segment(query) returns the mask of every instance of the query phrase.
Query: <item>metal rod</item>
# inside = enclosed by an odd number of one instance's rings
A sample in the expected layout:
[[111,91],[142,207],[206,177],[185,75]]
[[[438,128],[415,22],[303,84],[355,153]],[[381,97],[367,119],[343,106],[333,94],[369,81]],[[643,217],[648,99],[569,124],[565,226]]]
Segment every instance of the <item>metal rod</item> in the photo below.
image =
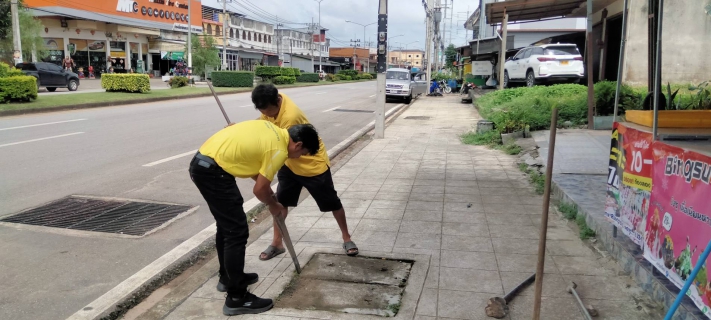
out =
[[295,251],[283,217],[279,216],[274,219],[282,235],[284,243],[288,250],[296,269],[297,274],[301,274],[301,269],[299,261]]
[[622,27],[621,44],[619,56],[616,88],[614,108],[613,121],[616,122],[618,114],[619,106],[619,96],[621,88],[622,77],[624,66],[623,59],[624,61],[624,53],[626,41],[627,26],[628,0],[624,0],[622,20]]
[[704,266],[706,261],[708,257],[711,252],[711,240],[707,245],[707,246],[703,253],[698,257],[696,264],[690,275],[687,279],[683,287],[677,296],[671,307],[666,315],[664,319],[667,320],[671,320],[674,314],[678,308],[690,287],[695,280],[697,275],[702,267]]
[[534,273],[525,280],[515,287],[503,297],[507,304],[512,300],[514,296],[518,294],[518,292],[519,292],[530,285],[534,281],[536,277],[536,273]]
[[658,127],[659,100],[661,92],[661,72],[662,50],[661,52],[662,44],[662,29],[663,7],[664,0],[659,0],[658,9],[655,13],[655,17],[657,18],[657,34],[656,57],[655,75],[654,84],[653,123],[653,139],[657,141]]
[[211,82],[207,81],[208,86],[210,89],[224,117],[228,124],[228,125],[232,123],[231,122],[223,107],[219,98],[214,90],[213,86],[212,86]]
[[577,293],[575,289],[576,287],[575,283],[571,283],[571,284],[568,289],[568,292],[572,294],[575,298],[579,305],[586,320],[593,320],[587,309]]
[[587,115],[588,125],[588,129],[593,129],[594,125],[594,110],[595,106],[594,95],[594,84],[593,53],[594,49],[592,31],[592,19],[593,13],[592,0],[587,0],[587,21],[586,44],[586,48],[585,52],[586,56],[586,65],[585,69],[587,74],[587,92],[588,94],[587,99],[588,111]]
[[539,238],[538,249],[538,259],[536,273],[535,284],[534,307],[533,320],[540,320],[541,301],[543,282],[547,231],[549,208],[550,203],[551,183],[554,160],[553,162],[556,137],[558,112],[558,108],[552,109],[548,156],[546,171],[544,195]]

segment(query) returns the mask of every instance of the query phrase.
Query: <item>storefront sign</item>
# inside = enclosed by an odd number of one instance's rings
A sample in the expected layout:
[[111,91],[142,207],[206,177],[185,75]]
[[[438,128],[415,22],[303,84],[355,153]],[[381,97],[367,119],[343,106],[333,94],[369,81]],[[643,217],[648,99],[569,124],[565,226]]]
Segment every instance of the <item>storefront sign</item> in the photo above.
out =
[[69,39],[70,45],[73,46],[73,52],[70,48],[70,54],[73,55],[77,51],[105,52],[106,52],[106,41],[83,40],[79,39]]
[[59,38],[43,38],[44,42],[44,45],[45,49],[50,50],[64,50],[64,43],[63,39]]
[[688,151],[659,142],[654,142],[654,183],[647,224],[644,256],[673,283],[681,289],[694,267],[699,263],[705,264],[694,280],[687,294],[706,316],[711,320],[711,283],[708,272],[710,258],[706,261],[698,261],[699,256],[711,239],[711,207],[709,200],[711,193],[711,158],[694,152]]
[[490,75],[492,74],[493,66],[491,62],[487,61],[473,61],[472,64],[472,72],[471,70],[472,75]]
[[649,206],[652,187],[652,134],[636,130],[615,122],[613,126],[607,185],[608,183],[605,210],[605,215],[613,224],[638,245],[642,245],[646,218]]

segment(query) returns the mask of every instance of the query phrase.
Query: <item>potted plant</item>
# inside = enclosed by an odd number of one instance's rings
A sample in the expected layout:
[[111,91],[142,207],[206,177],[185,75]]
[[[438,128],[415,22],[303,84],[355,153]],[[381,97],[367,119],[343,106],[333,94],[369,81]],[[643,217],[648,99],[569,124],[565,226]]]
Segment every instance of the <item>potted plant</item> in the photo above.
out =
[[[672,93],[670,84],[667,84],[667,97],[660,93],[660,97],[664,100],[660,102],[658,118],[658,127],[663,128],[707,128],[711,127],[711,89],[707,80],[697,85],[692,85],[688,87],[689,95],[685,98],[683,97],[677,98],[678,89]],[[652,108],[653,100],[653,93],[650,93],[645,100],[644,107],[645,110],[630,110],[626,112],[626,120],[633,123],[650,127],[653,125],[653,112]]]

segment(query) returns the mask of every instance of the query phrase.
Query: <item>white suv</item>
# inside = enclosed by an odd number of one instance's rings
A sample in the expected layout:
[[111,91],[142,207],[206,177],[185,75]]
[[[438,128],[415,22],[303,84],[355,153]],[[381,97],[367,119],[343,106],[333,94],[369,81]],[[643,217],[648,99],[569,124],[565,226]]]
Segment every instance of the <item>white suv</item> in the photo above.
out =
[[525,82],[529,88],[544,80],[549,81],[557,80],[578,83],[581,78],[585,76],[584,71],[583,60],[576,45],[574,44],[548,44],[521,49],[514,57],[510,58],[505,62],[504,81],[504,87],[508,87],[510,82]]

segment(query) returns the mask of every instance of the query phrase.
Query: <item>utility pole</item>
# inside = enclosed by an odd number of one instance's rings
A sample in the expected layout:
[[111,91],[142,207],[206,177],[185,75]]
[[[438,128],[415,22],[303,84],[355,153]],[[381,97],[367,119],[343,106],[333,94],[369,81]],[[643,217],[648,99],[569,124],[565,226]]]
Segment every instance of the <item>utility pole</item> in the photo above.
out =
[[192,87],[192,35],[191,12],[191,8],[193,0],[188,0],[188,30],[187,43],[188,43],[187,47],[188,73],[188,81],[191,85]]
[[222,70],[227,70],[227,29],[229,26],[229,19],[226,10],[226,5],[228,0],[223,0],[223,44],[222,65]]
[[504,19],[502,23],[502,42],[500,50],[498,79],[499,83],[499,89],[502,90],[504,89],[504,82],[505,66],[507,46],[507,35],[508,19],[508,15],[504,7]]
[[318,17],[319,35],[319,71],[322,71],[322,63],[321,44],[325,41],[321,41],[321,19],[320,21],[321,16],[320,3],[325,0],[314,0],[317,1],[319,5],[318,4],[319,19]]
[[375,130],[374,135],[376,139],[384,139],[385,110],[385,105],[386,95],[385,95],[387,63],[387,45],[388,41],[387,32],[387,0],[379,0],[378,29],[378,46],[377,83],[376,105],[375,114]]
[[[276,23],[277,30],[276,28],[277,42],[277,53],[278,59],[281,59],[281,52],[282,34],[280,31],[279,27],[283,25],[279,23],[278,16],[276,16],[277,24]],[[282,59],[282,64],[279,66],[282,67],[283,65],[283,61]]]
[[11,12],[13,35],[13,40],[14,52],[13,57],[16,65],[19,63],[23,63],[22,51],[21,44],[20,27],[19,23],[18,0],[11,0]]
[[[426,20],[427,18],[426,25],[427,23],[426,33],[427,33],[425,42],[426,52],[426,58],[427,56],[426,65],[427,71],[426,71],[428,87],[430,85],[431,77],[431,63],[432,59],[431,54],[431,49],[433,22],[433,13],[431,7],[433,0],[427,0],[426,5]],[[428,91],[429,94],[429,88]]]
[[353,69],[356,70],[356,63],[357,59],[356,48],[359,44],[360,43],[360,39],[352,40],[351,38],[350,43],[351,41],[351,46],[353,46]]
[[310,26],[311,32],[311,64],[312,66],[311,71],[312,73],[315,69],[314,58],[314,43],[313,39],[315,26],[313,22],[313,18],[312,17],[312,22]]

